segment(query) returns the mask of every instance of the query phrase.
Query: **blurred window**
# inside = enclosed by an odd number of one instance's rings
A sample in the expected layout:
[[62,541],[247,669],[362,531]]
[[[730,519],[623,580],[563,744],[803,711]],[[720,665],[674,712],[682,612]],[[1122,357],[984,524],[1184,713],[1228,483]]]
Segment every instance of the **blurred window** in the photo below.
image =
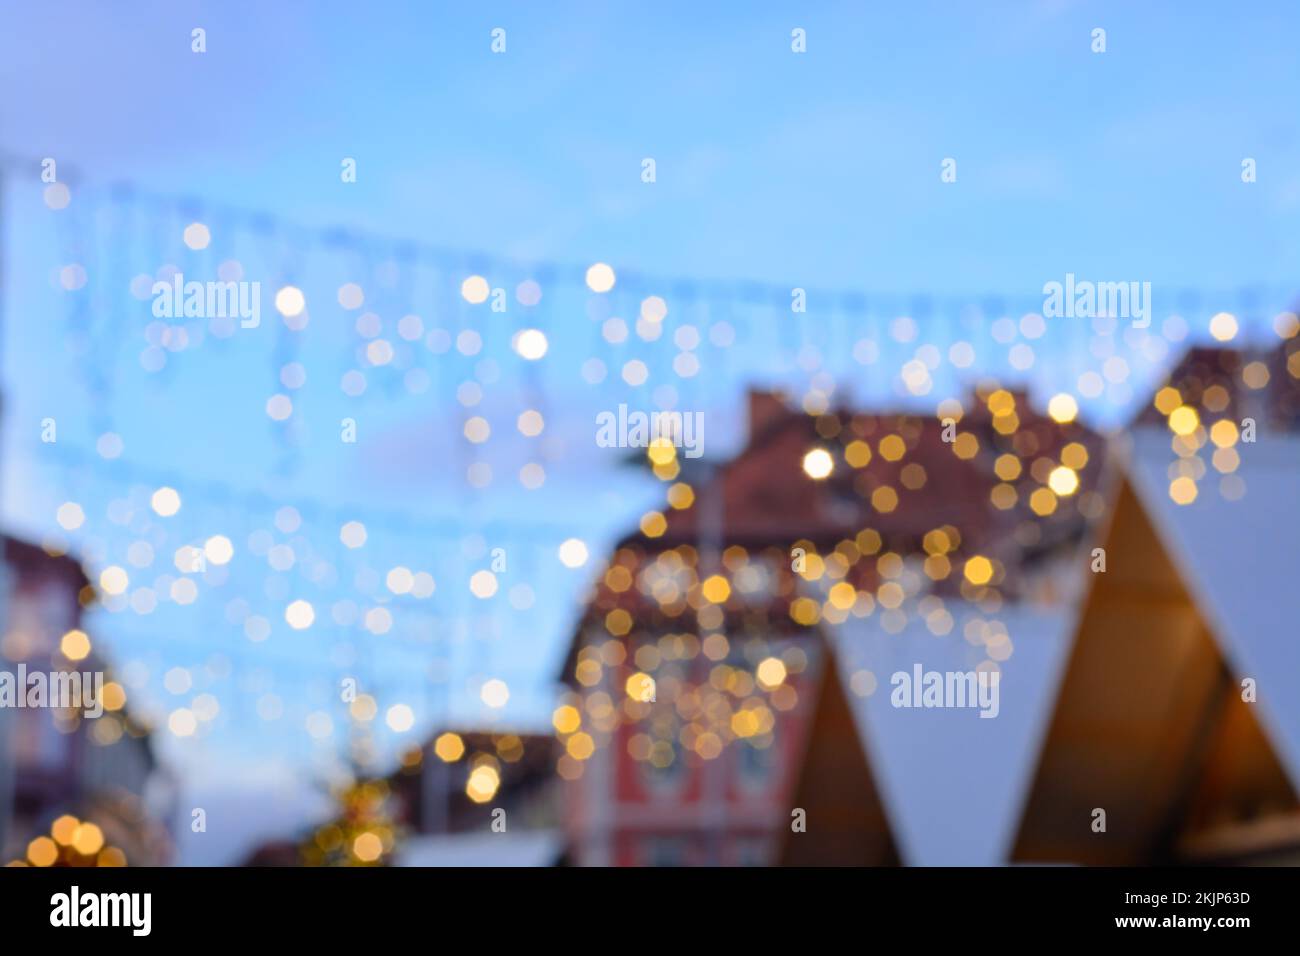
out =
[[745,741],[738,741],[734,746],[737,752],[737,759],[741,784],[746,789],[754,791],[766,790],[771,784],[775,765],[775,743],[761,749]]

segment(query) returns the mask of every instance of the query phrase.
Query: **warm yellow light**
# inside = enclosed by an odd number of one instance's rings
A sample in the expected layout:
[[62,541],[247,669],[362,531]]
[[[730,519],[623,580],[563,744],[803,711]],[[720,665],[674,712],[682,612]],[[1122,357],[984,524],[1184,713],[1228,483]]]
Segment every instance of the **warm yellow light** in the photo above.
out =
[[104,837],[102,831],[96,824],[86,822],[79,825],[73,832],[71,842],[72,847],[80,854],[84,856],[91,856],[97,854],[104,844]]
[[1214,315],[1210,321],[1209,329],[1212,335],[1216,340],[1225,342],[1234,338],[1238,331],[1238,323],[1234,316],[1226,312],[1221,312]]
[[930,555],[943,555],[952,549],[952,542],[946,532],[941,528],[936,528],[926,533],[922,542],[924,550]]
[[97,860],[97,866],[104,867],[125,867],[127,864],[125,853],[119,848],[110,846],[101,851],[98,855]]
[[383,851],[382,839],[375,833],[367,831],[358,835],[353,841],[352,852],[360,862],[374,862],[379,859]]
[[851,467],[858,468],[864,467],[870,462],[872,455],[870,447],[864,440],[854,440],[845,447],[845,460]]
[[624,608],[615,608],[607,613],[605,619],[606,630],[615,637],[625,636],[631,630],[632,622],[631,616]]
[[787,676],[787,668],[783,661],[776,657],[769,657],[762,660],[756,668],[755,676],[760,686],[767,690],[773,689],[783,684]]
[[833,472],[834,462],[832,457],[825,449],[817,448],[807,452],[803,458],[802,465],[803,469],[807,475],[815,480],[823,480]]
[[584,732],[578,732],[569,737],[565,746],[567,754],[574,759],[580,761],[588,759],[594,752],[595,748],[593,737]]
[[[922,568],[927,576],[936,581],[946,579],[951,572],[951,563],[945,554],[932,554],[927,557]],[[998,487],[1010,487],[1002,485]]]
[[676,510],[684,510],[689,508],[693,505],[695,498],[694,490],[687,483],[677,482],[668,489],[667,498],[669,505]]
[[1214,423],[1210,430],[1211,441],[1220,448],[1227,448],[1232,446],[1238,441],[1238,430],[1236,424],[1230,420],[1224,419]]
[[635,701],[642,702],[653,702],[655,698],[655,682],[653,677],[642,672],[637,672],[629,676],[625,684],[625,690],[628,697]]
[[1170,413],[1168,423],[1171,430],[1176,434],[1182,436],[1188,436],[1194,433],[1199,425],[1199,417],[1194,407],[1183,405],[1175,409]]
[[653,439],[649,444],[647,450],[647,456],[654,465],[665,466],[676,459],[677,453],[676,448],[671,440],[663,436]]
[[1015,506],[1018,500],[1018,492],[1013,485],[1006,483],[998,483],[990,493],[990,500],[998,510],[1006,511]]
[[738,737],[747,739],[758,733],[759,727],[757,715],[751,709],[739,710],[732,715],[730,722],[731,731]]
[[51,835],[58,844],[66,846],[71,844],[75,832],[82,822],[75,817],[70,815],[63,815],[56,819],[51,826]]
[[1065,466],[1058,466],[1051,471],[1048,483],[1050,488],[1056,495],[1064,497],[1071,495],[1078,489],[1079,480],[1075,471]]
[[729,598],[731,591],[730,583],[723,575],[712,575],[702,583],[702,592],[706,600],[714,604],[723,604]]
[[1013,481],[1019,477],[1022,471],[1022,463],[1016,455],[1011,453],[1004,453],[997,458],[994,464],[994,471],[999,478],[1006,482]]
[[828,594],[828,599],[833,606],[840,610],[849,610],[857,600],[857,591],[851,583],[841,581],[831,587]]
[[877,553],[883,544],[880,533],[870,528],[863,528],[855,537],[854,542],[859,551],[864,555],[869,555]]
[[361,694],[350,705],[349,712],[353,719],[363,722],[368,722],[374,719],[378,712],[378,704],[374,697],[367,694]]
[[899,500],[897,492],[891,486],[881,486],[873,491],[871,497],[872,506],[878,513],[890,513],[896,509]]
[[906,450],[906,445],[900,436],[891,434],[884,437],[879,443],[878,450],[882,457],[888,461],[895,462],[901,459]]
[[1015,397],[1008,391],[1000,388],[991,393],[987,399],[987,406],[992,414],[997,417],[1013,414],[1015,410]]
[[129,578],[126,571],[119,566],[114,565],[106,568],[101,572],[99,580],[101,590],[110,595],[119,595],[125,592],[129,584]]
[[121,710],[126,704],[127,696],[125,690],[122,685],[114,681],[105,683],[102,696],[104,708],[108,711],[113,712]]
[[968,460],[974,457],[979,451],[979,442],[974,434],[968,432],[957,435],[953,445],[953,452],[960,458],[964,460]]
[[652,464],[652,472],[660,481],[674,481],[679,477],[681,469],[678,460],[674,459],[665,465]]
[[60,642],[60,651],[69,661],[80,661],[86,658],[91,650],[91,643],[88,637],[82,630],[73,629],[64,634]]
[[1162,414],[1168,415],[1182,404],[1182,397],[1178,389],[1166,385],[1155,394],[1153,404]]
[[801,597],[790,602],[789,613],[792,619],[797,623],[804,626],[813,626],[820,618],[820,604],[811,598]]
[[1051,398],[1048,405],[1048,412],[1051,418],[1057,422],[1062,424],[1074,421],[1078,413],[1078,405],[1073,396],[1067,393],[1058,393]]
[[655,538],[662,536],[667,528],[667,521],[663,514],[657,511],[652,511],[642,516],[640,523],[640,529],[646,537]]
[[966,579],[971,583],[977,585],[985,585],[991,580],[993,573],[993,567],[991,562],[988,558],[981,555],[974,555],[965,562],[963,573]]
[[41,836],[31,841],[27,847],[27,858],[33,866],[42,867],[48,867],[58,860],[59,851],[53,840],[48,837]]
[[434,745],[434,754],[444,762],[449,763],[459,760],[465,751],[464,741],[457,733],[447,732],[437,738]]
[[897,581],[887,581],[880,585],[875,598],[881,606],[887,609],[892,610],[901,606],[906,596],[905,591]]
[[1033,512],[1041,517],[1045,517],[1055,512],[1058,504],[1057,496],[1050,488],[1040,487],[1033,492],[1030,497],[1030,507]]
[[1181,476],[1170,482],[1169,493],[1172,500],[1179,505],[1187,505],[1195,501],[1198,491],[1195,481],[1191,478],[1186,476]]
[[1062,449],[1061,456],[1061,463],[1076,471],[1080,471],[1087,465],[1089,458],[1088,452],[1085,446],[1078,442],[1071,442]]
[[1019,428],[1020,422],[1018,415],[1013,412],[1002,415],[995,415],[992,423],[994,428],[999,434],[1006,435],[1012,434]]
[[1233,472],[1239,467],[1240,457],[1236,449],[1232,447],[1216,448],[1212,456],[1212,463],[1219,472],[1226,474]]
[[562,705],[553,712],[552,723],[556,731],[561,734],[570,734],[578,730],[581,724],[581,715],[577,708],[571,705]]
[[1257,390],[1265,388],[1270,380],[1270,374],[1267,365],[1260,361],[1251,361],[1242,370],[1242,380],[1250,389]]

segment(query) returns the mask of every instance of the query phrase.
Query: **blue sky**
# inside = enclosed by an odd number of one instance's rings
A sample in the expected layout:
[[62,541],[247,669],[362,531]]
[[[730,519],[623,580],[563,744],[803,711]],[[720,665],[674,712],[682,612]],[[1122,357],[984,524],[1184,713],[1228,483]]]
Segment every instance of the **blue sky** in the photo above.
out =
[[[523,261],[610,262],[623,274],[740,280],[891,296],[996,296],[1030,303],[1064,274],[1151,282],[1167,316],[1178,289],[1201,290],[1197,309],[1235,308],[1241,286],[1289,289],[1300,254],[1297,11],[1293,4],[1130,3],[852,4],[660,4],[142,3],[53,3],[0,6],[0,149],[26,157],[52,156],[91,184],[129,180],[145,191],[237,205],[312,226],[340,225]],[[162,719],[186,698],[162,687],[163,674],[179,666],[224,702],[222,713],[198,739],[161,741],[193,800],[272,792],[291,809],[310,800],[302,783],[338,750],[343,731],[316,745],[302,733],[302,717],[327,705],[334,677],[365,662],[388,701],[411,700],[418,734],[447,711],[478,720],[477,681],[502,675],[513,687],[504,721],[543,722],[584,577],[554,562],[555,541],[573,533],[599,554],[659,493],[590,446],[589,413],[621,400],[649,402],[650,390],[587,389],[577,371],[599,338],[579,292],[556,292],[542,310],[554,351],[532,383],[497,336],[481,354],[501,362],[501,383],[483,400],[495,434],[507,431],[533,384],[548,400],[547,488],[530,498],[514,481],[467,493],[456,381],[493,376],[451,352],[423,401],[398,400],[376,386],[365,397],[362,459],[325,438],[351,406],[334,386],[348,328],[322,305],[295,349],[310,373],[299,411],[307,437],[291,476],[267,480],[281,453],[262,409],[284,344],[274,315],[260,333],[173,358],[165,375],[145,374],[136,359],[145,322],[120,288],[106,293],[131,319],[95,346],[112,346],[113,419],[128,448],[116,471],[45,462],[30,423],[55,413],[92,446],[94,410],[81,383],[88,365],[68,353],[68,297],[48,282],[65,252],[31,168],[7,168],[5,517],[32,536],[50,532],[59,502],[84,498],[89,521],[72,543],[92,564],[118,561],[134,536],[166,543],[227,528],[237,548],[231,572],[193,605],[97,621],[119,664],[139,663],[141,702]],[[310,649],[277,632],[263,645],[218,631],[237,597],[272,614],[302,589],[310,554],[332,564],[345,592],[356,571],[424,561],[440,581],[432,620],[404,612],[386,645],[331,629]],[[681,406],[709,408],[713,455],[737,446],[742,385],[767,374],[768,342],[788,334],[735,312],[739,340],[727,363],[678,386]],[[476,606],[456,578],[504,540],[518,560],[510,574],[534,590],[530,609]],[[355,502],[453,528],[418,545],[410,528],[373,529],[368,558],[338,552],[336,522]],[[273,532],[300,553],[292,577],[246,560],[247,542],[288,501],[319,503],[300,531]],[[172,475],[187,504],[176,523],[105,520],[112,501],[135,501],[158,474]],[[252,708],[272,689],[285,705],[284,730],[268,731]],[[351,277],[340,262],[316,257],[314,281],[324,291]],[[518,467],[517,443],[485,451],[501,474]],[[131,244],[129,270],[152,272],[160,262]],[[358,182],[340,183],[341,158],[357,159]],[[807,54],[790,53],[792,28],[807,30]],[[191,53],[190,30],[206,28],[208,52]],[[489,51],[492,28],[507,30],[506,54]],[[1257,161],[1258,183],[1241,183],[1242,158]],[[957,183],[939,183],[944,158],[957,160]],[[1093,28],[1107,30],[1107,52],[1090,51]],[[640,181],[643,158],[656,159],[657,182]],[[209,500],[203,482],[222,482],[227,500]],[[449,690],[428,691],[429,666]],[[1040,364],[1040,387],[1058,373]]]
[[[813,286],[971,292],[1019,289],[1031,275],[1139,272],[1152,282],[1230,287],[1246,279],[1285,279],[1300,241],[1289,228],[1300,200],[1300,146],[1294,121],[1300,67],[1292,43],[1297,13],[1288,3],[917,3],[882,5],[712,5],[482,4],[472,11],[443,4],[141,3],[128,8],[59,2],[10,8],[3,43],[7,87],[41,94],[6,98],[3,115],[10,148],[65,156],[101,176],[125,176],[167,190],[223,198],[321,223],[348,222],[470,249],[632,264],[650,273],[770,278]],[[958,159],[960,190],[936,190],[939,161]],[[1243,155],[1259,160],[1258,188],[1244,191],[1237,175]],[[359,159],[356,189],[339,188],[339,156]],[[647,191],[636,175],[643,156],[657,158],[660,181]],[[189,29],[202,23],[208,31],[208,54],[189,53]],[[808,54],[791,55],[788,34],[795,25],[808,30]],[[489,53],[489,30],[507,28],[507,54]],[[1089,34],[1096,25],[1107,29],[1107,53],[1091,54]]]

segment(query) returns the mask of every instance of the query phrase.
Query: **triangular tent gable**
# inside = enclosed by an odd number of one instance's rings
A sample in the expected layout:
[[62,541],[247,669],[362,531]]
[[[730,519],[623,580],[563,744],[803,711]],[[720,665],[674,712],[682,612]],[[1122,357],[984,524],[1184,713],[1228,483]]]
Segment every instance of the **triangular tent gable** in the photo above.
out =
[[1238,445],[1241,463],[1237,473],[1246,488],[1240,500],[1228,500],[1219,492],[1213,471],[1202,483],[1198,499],[1186,507],[1175,504],[1169,496],[1167,471],[1172,457],[1166,431],[1143,429],[1135,434],[1129,470],[1133,487],[1237,677],[1254,677],[1258,684],[1260,717],[1282,759],[1293,785],[1300,789],[1300,435],[1261,434],[1257,443]]
[[[898,865],[899,857],[890,822],[880,798],[879,789],[865,748],[861,745],[854,715],[832,655],[822,654],[823,663],[811,725],[792,800],[792,818],[778,855],[781,866],[867,866]],[[796,824],[793,814],[801,812],[804,818]]]
[[[1293,637],[1288,640],[1284,610],[1285,582],[1266,573],[1253,577],[1249,560],[1264,538],[1275,539],[1289,519],[1261,523],[1277,478],[1264,455],[1241,471],[1255,502],[1223,500],[1210,477],[1192,506],[1177,506],[1168,495],[1170,453],[1167,435],[1136,435],[1127,477],[1120,488],[1106,542],[1107,571],[1094,577],[1023,816],[1014,856],[1019,861],[1112,864],[1176,862],[1200,858],[1245,859],[1269,845],[1274,849],[1298,838],[1295,788],[1283,765],[1295,766],[1283,736],[1262,730],[1297,705],[1296,694],[1274,702],[1272,710],[1242,700],[1239,674],[1256,667],[1262,684],[1300,679]],[[1272,508],[1287,507],[1285,497],[1271,499]]]
[[[1029,782],[1041,736],[1052,707],[1051,693],[1063,668],[1074,617],[1074,607],[1066,602],[1049,607],[1009,603],[994,614],[982,614],[964,601],[947,602],[956,624],[946,636],[934,636],[920,617],[912,616],[899,634],[886,633],[877,616],[849,620],[835,629],[835,654],[844,685],[864,691],[874,683],[874,692],[860,695],[850,690],[848,698],[900,843],[903,861],[909,865],[996,865],[1006,861],[1014,833],[1020,799]],[[989,659],[988,650],[965,639],[965,625],[969,621],[999,622],[1009,642],[998,649],[1011,654],[999,663],[998,716],[982,719],[977,708],[906,708],[893,706],[891,679],[896,672],[970,672]]]

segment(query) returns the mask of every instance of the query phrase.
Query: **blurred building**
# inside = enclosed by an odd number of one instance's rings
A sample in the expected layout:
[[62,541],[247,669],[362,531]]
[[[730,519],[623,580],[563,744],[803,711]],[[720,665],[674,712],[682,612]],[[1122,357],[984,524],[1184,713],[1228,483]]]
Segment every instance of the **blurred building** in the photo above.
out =
[[243,860],[242,866],[550,866],[564,863],[564,843],[557,826],[555,782],[555,739],[551,734],[458,728],[439,731],[424,745],[404,752],[399,767],[386,777],[370,777],[354,764],[345,782],[331,787],[337,813],[295,840],[277,839],[262,842]]
[[[155,767],[148,730],[133,720],[126,705],[124,690],[105,674],[105,710],[99,718],[87,718],[77,709],[29,708],[0,708],[0,846],[5,860],[24,859],[29,841],[47,833],[53,819],[67,814],[93,823],[104,833],[105,845],[119,848],[128,863],[155,864],[167,860],[168,837],[146,810],[146,791]],[[40,548],[5,536],[0,574],[0,602],[5,624],[0,644],[0,667],[12,673],[21,662],[29,673],[65,670],[105,672],[104,660],[79,631],[83,604],[94,596],[78,564],[65,556],[51,556]],[[75,632],[73,646],[63,644],[68,632]]]
[[[1300,863],[1300,657],[1294,603],[1287,600],[1300,557],[1300,342],[1293,327],[1278,348],[1256,356],[1229,349],[1193,349],[1135,421],[1122,450],[1123,479],[1105,537],[1107,572],[1096,576],[1083,610],[1016,844],[1016,860],[1100,864],[1207,863]],[[1093,826],[1099,810],[1105,813],[1104,832]]]
[[389,779],[397,808],[397,820],[403,832],[394,860],[400,866],[546,866],[560,863],[565,849],[558,828],[555,781],[556,740],[548,733],[447,729],[433,736],[427,745],[407,752],[401,768]]
[[[977,390],[964,405],[946,402],[935,416],[829,410],[816,415],[793,410],[774,394],[750,396],[750,432],[743,452],[711,474],[691,476],[665,448],[649,450],[656,474],[670,483],[665,510],[644,516],[640,532],[619,543],[583,615],[563,671],[573,697],[555,716],[566,749],[559,771],[572,784],[565,806],[575,862],[600,864],[738,864],[776,861],[885,863],[897,860],[897,848],[874,795],[876,777],[855,733],[850,677],[838,666],[835,631],[873,617],[887,627],[920,619],[941,630],[946,601],[1056,600],[1062,567],[1082,543],[1085,527],[1105,510],[1098,486],[1104,442],[1073,421],[1073,410],[1057,409],[1059,421],[1033,411],[1023,395],[994,388]],[[806,832],[787,840],[793,807],[816,808]],[[979,557],[972,573],[961,573],[969,557]]]
[[[853,490],[873,507],[855,538],[836,544],[800,582],[802,619],[815,620],[826,638],[828,661],[814,716],[813,742],[800,771],[792,803],[808,813],[805,832],[785,832],[779,861],[785,864],[871,865],[886,861],[870,839],[880,817],[888,822],[898,862],[923,865],[1000,863],[1014,821],[1015,781],[1027,769],[1046,696],[1043,678],[1065,645],[1084,549],[1106,508],[1107,458],[1104,438],[1074,421],[1075,406],[1055,400],[1044,415],[1021,394],[989,385],[925,418],[894,414],[859,417],[845,453]],[[916,670],[931,674],[996,675],[1004,692],[988,721],[973,709],[895,707],[892,677]]]

